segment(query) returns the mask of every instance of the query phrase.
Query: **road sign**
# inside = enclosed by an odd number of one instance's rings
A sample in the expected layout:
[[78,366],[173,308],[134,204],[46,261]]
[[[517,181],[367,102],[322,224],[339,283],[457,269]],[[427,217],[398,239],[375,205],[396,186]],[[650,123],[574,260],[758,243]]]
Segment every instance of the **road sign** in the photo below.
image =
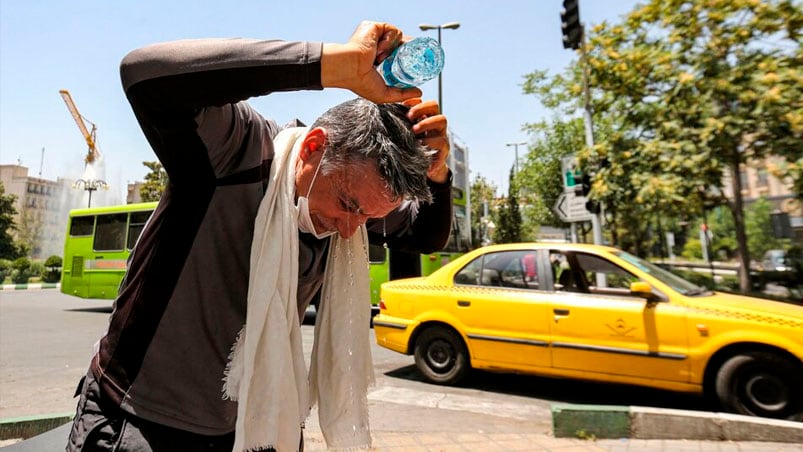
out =
[[553,209],[555,213],[559,216],[562,221],[567,222],[574,222],[591,221],[593,214],[586,209],[586,204],[587,198],[584,196],[578,195],[574,192],[563,192],[559,197]]
[[572,192],[580,189],[580,186],[582,175],[579,165],[578,159],[574,156],[568,156],[561,159],[562,177],[562,181],[565,192]]

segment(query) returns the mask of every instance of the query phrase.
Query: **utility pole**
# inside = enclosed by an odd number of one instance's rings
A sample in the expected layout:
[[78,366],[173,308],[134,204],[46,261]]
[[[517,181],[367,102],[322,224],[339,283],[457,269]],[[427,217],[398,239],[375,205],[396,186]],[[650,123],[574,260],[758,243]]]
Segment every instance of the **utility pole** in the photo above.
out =
[[[433,30],[437,30],[437,39],[440,46],[441,44],[441,29],[457,29],[461,26],[459,22],[450,22],[445,24],[440,25],[420,24],[419,27],[422,31]],[[438,99],[439,107],[442,114],[444,110],[442,95],[442,70],[438,77]]]
[[515,143],[507,143],[505,144],[509,147],[513,145],[515,154],[514,157],[515,157],[514,164],[514,175],[517,175],[519,171],[518,164],[518,146],[521,145],[526,145],[526,142],[517,142]]

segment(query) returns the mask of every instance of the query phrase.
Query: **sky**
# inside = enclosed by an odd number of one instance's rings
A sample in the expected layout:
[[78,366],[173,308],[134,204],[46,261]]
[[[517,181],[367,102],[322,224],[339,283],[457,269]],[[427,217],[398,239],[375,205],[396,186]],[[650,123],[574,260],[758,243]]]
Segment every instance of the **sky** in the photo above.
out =
[[[282,2],[271,1],[143,0],[123,2],[102,1],[4,0],[0,3],[0,164],[19,163],[29,168],[29,176],[79,178],[83,172],[87,145],[58,91],[68,89],[81,115],[97,126],[97,142],[106,163],[106,181],[125,198],[125,184],[143,179],[148,170],[141,162],[156,160],[122,92],[119,77],[119,62],[129,51],[154,42],[200,37],[238,37],[345,43],[359,22],[364,19],[391,22],[410,36],[437,36],[437,31],[420,31],[419,24],[461,23],[459,30],[442,29],[442,43],[446,54],[442,80],[443,111],[447,115],[451,132],[468,148],[471,181],[479,174],[494,183],[502,194],[506,193],[508,174],[514,163],[514,148],[505,143],[530,141],[522,126],[553,116],[531,95],[522,94],[524,75],[540,69],[558,74],[577,57],[572,51],[563,49],[560,22],[561,0],[500,1],[474,0],[410,0],[391,4],[350,0]],[[250,100],[258,111],[282,124],[296,117],[309,124],[329,107],[355,96],[348,91],[333,89],[273,94]],[[589,26],[605,21],[616,21],[635,6],[636,0],[580,1],[580,20]],[[425,99],[438,99],[437,79],[422,85]],[[519,158],[526,153],[524,146],[518,147]]]

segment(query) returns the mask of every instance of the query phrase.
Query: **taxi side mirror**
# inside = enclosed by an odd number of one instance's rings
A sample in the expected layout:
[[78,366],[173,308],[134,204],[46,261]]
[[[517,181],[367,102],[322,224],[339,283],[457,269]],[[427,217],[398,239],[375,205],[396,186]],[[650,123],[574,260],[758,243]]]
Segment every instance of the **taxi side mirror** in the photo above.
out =
[[637,281],[630,284],[630,294],[644,298],[645,298],[650,302],[655,302],[661,299],[653,292],[651,287],[648,283],[641,281]]

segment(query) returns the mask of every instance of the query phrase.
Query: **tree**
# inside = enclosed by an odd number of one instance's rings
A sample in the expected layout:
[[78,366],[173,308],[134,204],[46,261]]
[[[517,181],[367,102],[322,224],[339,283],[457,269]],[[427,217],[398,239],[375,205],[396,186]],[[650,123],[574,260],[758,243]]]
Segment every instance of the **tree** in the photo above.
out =
[[522,219],[519,209],[519,201],[518,188],[515,183],[514,171],[511,167],[509,178],[509,191],[506,204],[500,206],[497,215],[496,229],[494,235],[494,241],[498,243],[512,243],[521,241]]
[[0,181],[0,259],[14,260],[28,253],[24,245],[17,242],[12,235],[11,232],[18,229],[13,218],[17,213],[13,203],[16,199],[16,195],[6,195],[4,185]]
[[765,198],[761,197],[753,203],[746,209],[745,216],[745,225],[750,253],[755,259],[759,259],[764,255],[767,250],[786,248],[789,246],[789,240],[776,237],[773,230],[771,219],[771,215],[773,208],[769,201]]
[[46,270],[42,275],[42,280],[48,283],[55,283],[60,280],[63,262],[62,256],[53,255],[49,256],[43,264]]
[[497,187],[492,183],[478,173],[470,187],[471,211],[472,246],[477,247],[481,246],[483,241],[487,236],[487,222],[491,220],[493,213],[492,205],[496,196]]
[[168,182],[167,174],[160,162],[156,161],[148,162],[147,161],[142,163],[151,171],[145,176],[145,181],[140,190],[140,196],[143,202],[158,201],[163,193]]
[[23,208],[19,217],[18,234],[18,243],[28,251],[23,254],[30,254],[36,256],[40,254],[42,249],[42,245],[44,228],[44,223],[42,219],[42,213],[32,209]]
[[[628,139],[630,126],[616,110],[610,108],[594,115],[593,130],[596,145],[591,150],[587,147],[585,137],[585,123],[577,116],[583,109],[583,86],[581,66],[573,65],[562,74],[550,76],[546,71],[536,71],[525,76],[524,93],[535,95],[544,106],[554,111],[556,116],[551,123],[543,122],[525,126],[536,138],[521,176],[522,186],[529,186],[542,198],[535,203],[536,215],[543,224],[560,225],[560,221],[551,210],[562,190],[560,158],[574,155],[583,171],[591,177],[591,191],[587,198],[604,205],[605,230],[612,244],[640,256],[645,256],[650,249],[655,238],[651,218],[671,218],[686,210],[676,204],[685,200],[681,195],[661,198],[639,198],[639,186],[647,177],[630,177],[654,171],[654,162],[632,158],[633,146]],[[606,92],[596,89],[591,91],[594,106],[617,101]]]
[[[705,205],[712,202],[726,205],[732,212],[740,264],[740,287],[743,292],[750,290],[749,271],[750,252],[748,248],[741,191],[740,172],[746,162],[776,155],[784,157],[786,163],[777,169],[781,176],[795,177],[795,186],[800,188],[803,163],[803,82],[800,73],[803,57],[798,41],[803,18],[800,7],[790,0],[651,0],[628,15],[620,25],[603,24],[595,28],[587,48],[592,85],[604,91],[605,96],[596,100],[595,111],[621,118],[624,126],[619,134],[595,151],[599,155],[608,155],[612,164],[605,177],[622,169],[615,163],[631,162],[627,175],[635,189],[633,201],[665,209],[681,205],[686,209],[702,213]],[[729,199],[723,192],[723,178],[726,174],[732,180],[733,194]]]
[[563,190],[563,179],[561,163],[562,158],[573,155],[584,147],[583,124],[581,118],[562,120],[557,118],[549,122],[545,121],[526,125],[525,128],[533,138],[529,146],[520,170],[515,177],[516,183],[526,195],[528,203],[527,221],[542,225],[561,227],[565,226],[552,209]]

